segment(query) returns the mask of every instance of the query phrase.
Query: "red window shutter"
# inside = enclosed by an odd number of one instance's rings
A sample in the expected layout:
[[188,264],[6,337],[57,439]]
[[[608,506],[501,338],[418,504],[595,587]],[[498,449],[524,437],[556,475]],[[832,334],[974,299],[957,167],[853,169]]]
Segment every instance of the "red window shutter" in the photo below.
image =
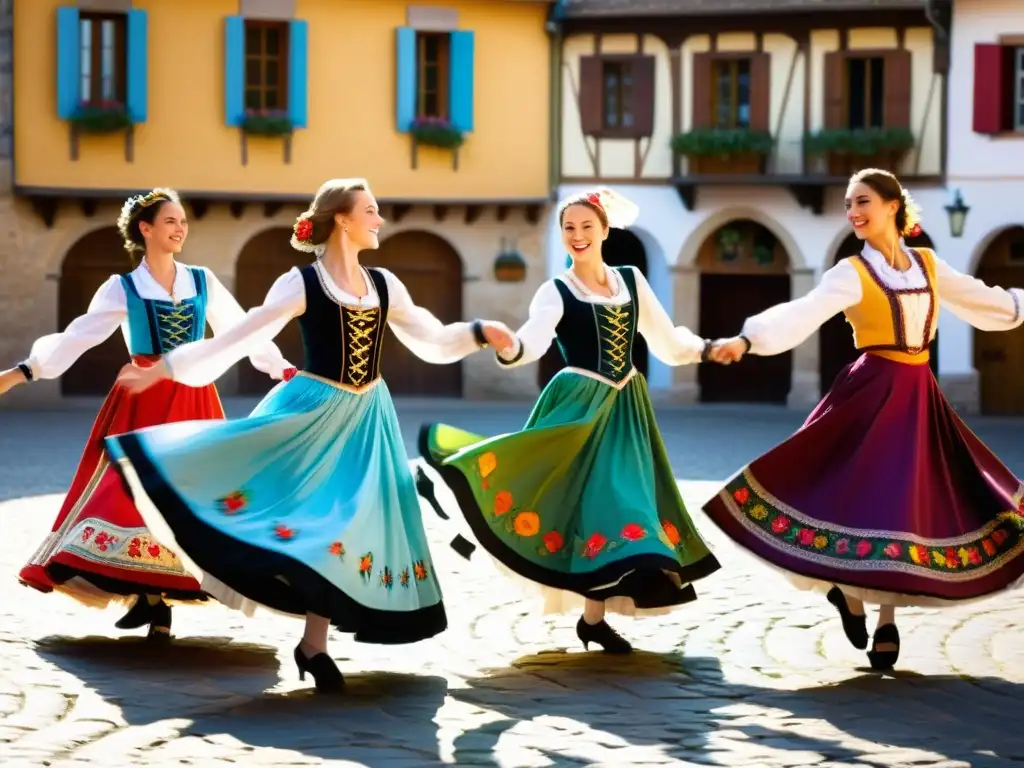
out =
[[884,59],[884,105],[883,124],[889,128],[910,128],[911,88],[912,79],[911,68],[911,53],[905,49],[886,52]]
[[751,57],[750,70],[750,128],[755,131],[770,131],[770,101],[771,87],[770,54],[764,53],[756,53]]
[[983,134],[996,134],[1012,128],[1012,76],[1012,49],[995,44],[976,44],[974,59],[974,86],[973,131]]
[[711,113],[712,99],[712,63],[713,55],[709,53],[696,53],[693,57],[692,90],[692,128],[697,129],[712,128],[712,117]]
[[846,78],[846,63],[847,55],[845,51],[827,53],[824,58],[824,129],[837,129],[846,127],[846,115],[845,100],[847,95]]
[[635,57],[631,61],[633,83],[632,102],[630,106],[633,116],[633,121],[632,135],[639,137],[648,137],[653,134],[654,126],[655,63],[655,57],[644,55]]
[[600,133],[604,127],[603,102],[603,69],[601,56],[585,56],[580,59],[580,83],[579,102],[582,130],[585,135],[592,135]]

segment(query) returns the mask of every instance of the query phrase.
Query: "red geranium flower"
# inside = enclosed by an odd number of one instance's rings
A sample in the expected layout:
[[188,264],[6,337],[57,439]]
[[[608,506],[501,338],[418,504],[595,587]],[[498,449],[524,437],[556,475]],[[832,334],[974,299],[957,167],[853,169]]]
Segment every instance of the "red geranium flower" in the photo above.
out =
[[734,492],[733,496],[735,500],[738,504],[743,505],[749,500],[750,491],[745,487],[741,487]]
[[631,541],[641,540],[647,536],[647,532],[641,525],[634,523],[630,523],[623,527],[621,534],[621,538]]
[[772,522],[772,528],[773,532],[779,535],[783,534],[789,529],[791,522],[785,515],[778,515]]
[[561,534],[556,531],[550,531],[542,537],[543,542],[547,550],[552,553],[556,553],[562,549],[564,545],[564,540]]
[[608,540],[601,533],[595,533],[587,540],[583,553],[584,557],[592,559],[596,557],[604,547]]
[[313,227],[312,222],[308,219],[304,218],[297,221],[294,230],[295,237],[298,241],[303,242],[308,241],[312,234]]
[[922,233],[923,230],[919,224],[915,224],[911,229],[909,233],[909,237],[919,237]]

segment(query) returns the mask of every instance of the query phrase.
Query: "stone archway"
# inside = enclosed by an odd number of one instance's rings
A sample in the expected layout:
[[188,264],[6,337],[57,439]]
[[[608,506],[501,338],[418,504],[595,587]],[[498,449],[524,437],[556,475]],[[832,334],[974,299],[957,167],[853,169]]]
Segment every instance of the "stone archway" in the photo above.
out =
[[[428,310],[445,324],[463,320],[463,264],[458,252],[442,237],[427,231],[412,230],[397,233],[386,239],[377,251],[364,252],[362,258],[364,265],[384,267],[394,273],[405,285],[415,303]],[[386,334],[381,370],[392,394],[449,397],[462,397],[462,364],[434,365],[422,361],[397,340],[389,330]]]
[[[1024,388],[1020,385],[1024,380],[1024,326],[1008,332],[985,332],[974,330],[973,347],[974,366],[979,373],[980,383],[980,405],[982,413],[989,415],[1024,415]],[[1024,287],[1024,226],[1015,226],[1005,230],[992,239],[978,260],[977,277],[990,285],[1004,287]]]
[[[649,269],[647,252],[645,247],[637,235],[631,231],[612,228],[609,232],[609,236],[602,248],[602,255],[606,263],[611,267],[626,266],[635,266],[646,278]],[[538,372],[538,384],[542,389],[564,366],[564,361],[557,345],[554,342],[540,361]],[[646,340],[638,333],[635,338],[632,357],[634,366],[646,377],[649,373],[650,357]]]
[[[829,390],[841,371],[860,356],[854,345],[851,327],[842,313],[825,322],[819,330],[819,374],[821,395]],[[833,260],[833,265],[845,258],[859,254],[863,248],[863,242],[851,231],[836,250]],[[906,244],[910,247],[920,247],[934,249],[934,245],[927,233],[923,232],[919,236],[905,239]],[[938,333],[930,346],[930,368],[938,376],[939,355]]]
[[[113,274],[125,274],[133,269],[131,260],[123,248],[123,240],[115,227],[106,227],[88,233],[75,242],[65,255],[61,268],[58,296],[58,328],[63,331],[75,318],[85,313],[95,292]],[[66,396],[102,396],[108,393],[120,369],[129,360],[123,334],[118,331],[101,344],[85,352],[79,359],[61,378],[61,393]]]
[[[706,238],[700,246],[695,263],[700,273],[700,301],[699,334],[705,338],[731,337],[739,333],[746,318],[791,298],[790,259],[785,247],[768,227],[749,219],[735,219],[724,224]],[[751,355],[739,366],[701,365],[698,370],[701,402],[761,402],[785,404],[792,385],[793,354],[788,353],[763,357]]]
[[[287,227],[277,227],[260,232],[250,238],[243,247],[237,259],[235,269],[235,297],[245,311],[263,303],[270,288],[278,277],[294,267],[300,267],[310,263],[313,258],[311,254],[298,251],[290,246],[291,229]],[[277,382],[253,367],[247,359],[240,362],[238,377],[238,393],[245,395],[262,395],[269,391]],[[294,320],[289,322],[274,340],[287,360],[296,366],[302,367],[304,358],[299,322]]]

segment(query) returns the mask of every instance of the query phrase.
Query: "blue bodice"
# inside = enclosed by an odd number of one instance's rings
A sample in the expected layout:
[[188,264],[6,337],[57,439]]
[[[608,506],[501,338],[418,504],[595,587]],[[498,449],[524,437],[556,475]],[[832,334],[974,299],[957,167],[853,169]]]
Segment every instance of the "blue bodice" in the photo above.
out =
[[176,303],[162,299],[145,299],[140,296],[130,275],[122,275],[121,280],[126,294],[129,331],[129,354],[134,355],[163,355],[188,342],[200,340],[204,337],[206,328],[207,285],[204,270],[196,268],[188,268],[196,290],[195,296]]

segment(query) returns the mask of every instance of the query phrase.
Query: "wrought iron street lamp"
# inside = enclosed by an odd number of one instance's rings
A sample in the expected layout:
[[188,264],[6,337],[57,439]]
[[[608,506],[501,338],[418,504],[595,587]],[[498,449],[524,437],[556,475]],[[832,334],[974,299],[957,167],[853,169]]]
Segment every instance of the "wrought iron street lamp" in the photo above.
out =
[[949,219],[951,236],[954,238],[960,238],[963,233],[967,214],[970,209],[964,202],[961,194],[959,190],[954,190],[953,199],[950,205],[945,206]]

